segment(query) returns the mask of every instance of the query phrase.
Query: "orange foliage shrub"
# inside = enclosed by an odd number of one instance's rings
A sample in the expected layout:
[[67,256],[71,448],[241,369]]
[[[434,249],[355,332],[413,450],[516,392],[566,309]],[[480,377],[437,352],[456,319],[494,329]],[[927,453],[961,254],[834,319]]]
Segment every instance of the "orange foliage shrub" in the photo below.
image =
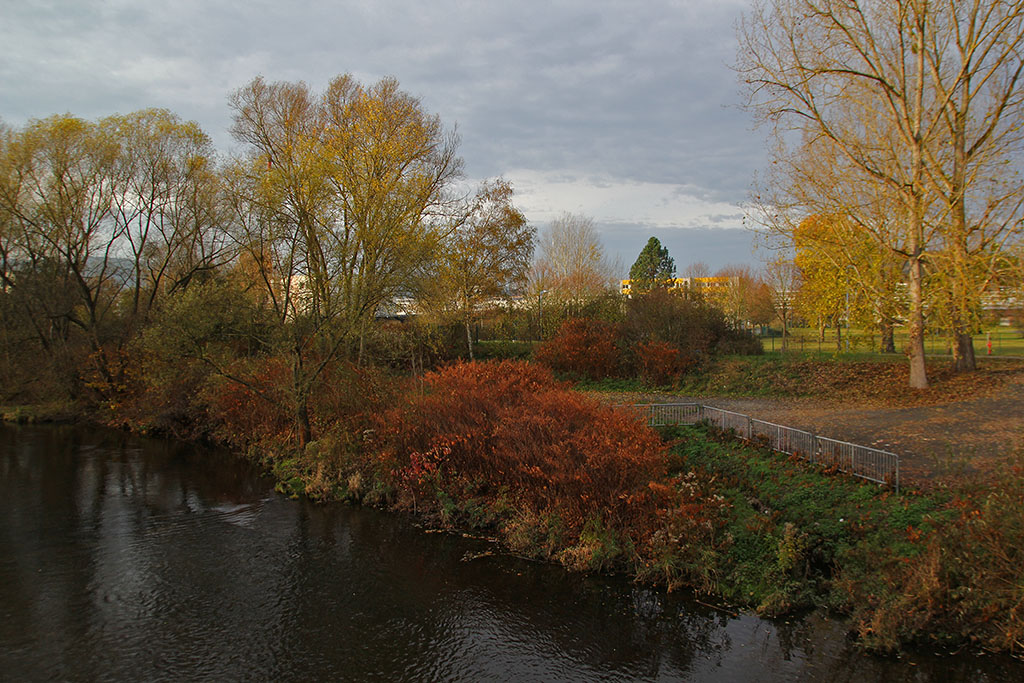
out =
[[636,348],[636,361],[640,375],[648,384],[663,385],[671,383],[693,366],[695,362],[692,356],[683,353],[680,349],[673,345],[665,342],[653,340],[639,343]]
[[664,473],[665,445],[630,412],[614,409],[571,391],[553,379],[548,369],[517,360],[498,363],[461,363],[426,375],[427,392],[414,398],[405,410],[388,412],[381,421],[382,457],[391,463],[395,486],[416,500],[426,500],[440,489],[454,499],[465,499],[466,491],[492,501],[505,494],[520,511],[557,517],[568,534],[577,536],[587,520],[597,517],[616,529],[630,529],[653,517],[658,495],[653,495],[649,484]]
[[237,363],[233,373],[245,383],[225,378],[213,378],[205,392],[208,414],[214,424],[213,433],[214,437],[229,444],[243,446],[258,442],[286,441],[294,439],[294,415],[287,409],[288,401],[285,391],[291,376],[291,368],[288,359],[279,357],[264,357]]
[[619,366],[620,354],[616,344],[618,335],[615,326],[602,321],[590,319],[571,319],[564,322],[554,337],[536,350],[535,359],[558,372],[594,379],[600,379],[615,374]]

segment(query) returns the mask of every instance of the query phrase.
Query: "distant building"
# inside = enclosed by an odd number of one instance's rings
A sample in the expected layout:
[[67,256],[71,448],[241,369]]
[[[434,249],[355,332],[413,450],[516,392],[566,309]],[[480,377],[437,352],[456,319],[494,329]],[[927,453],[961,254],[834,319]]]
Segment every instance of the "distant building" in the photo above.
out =
[[[717,277],[694,277],[674,278],[668,287],[669,291],[678,292],[684,295],[699,292],[703,293],[722,292],[728,291],[730,288],[738,286],[739,277],[715,276]],[[633,292],[631,279],[620,280],[620,293],[627,298],[631,297]]]

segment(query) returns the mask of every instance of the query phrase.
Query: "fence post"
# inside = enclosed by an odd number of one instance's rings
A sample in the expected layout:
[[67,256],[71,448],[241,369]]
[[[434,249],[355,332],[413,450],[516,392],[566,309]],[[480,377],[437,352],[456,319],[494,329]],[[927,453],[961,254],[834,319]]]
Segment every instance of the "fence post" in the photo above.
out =
[[813,433],[811,433],[811,451],[809,455],[809,460],[812,464],[816,462],[816,455],[818,447],[817,436]]

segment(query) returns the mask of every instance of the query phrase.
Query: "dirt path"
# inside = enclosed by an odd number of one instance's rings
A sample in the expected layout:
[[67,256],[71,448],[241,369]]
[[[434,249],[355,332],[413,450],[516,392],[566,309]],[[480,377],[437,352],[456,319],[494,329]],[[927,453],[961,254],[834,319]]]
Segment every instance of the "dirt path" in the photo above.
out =
[[1005,466],[1015,452],[1024,449],[1024,374],[1017,373],[990,396],[957,401],[938,405],[910,406],[893,405],[886,407],[840,404],[820,399],[806,399],[689,397],[667,394],[601,394],[602,400],[617,402],[699,402],[838,439],[891,451],[901,456],[901,471],[906,478],[919,480],[966,471],[985,470]]

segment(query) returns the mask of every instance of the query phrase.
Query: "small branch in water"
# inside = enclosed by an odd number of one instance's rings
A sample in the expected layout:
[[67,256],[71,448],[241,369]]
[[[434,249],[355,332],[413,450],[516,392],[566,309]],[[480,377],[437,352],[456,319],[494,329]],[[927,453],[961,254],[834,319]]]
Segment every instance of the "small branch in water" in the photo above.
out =
[[721,611],[734,617],[740,617],[739,613],[731,611],[720,606],[711,604],[700,600],[701,599],[694,598],[694,601],[701,605],[720,611]]

